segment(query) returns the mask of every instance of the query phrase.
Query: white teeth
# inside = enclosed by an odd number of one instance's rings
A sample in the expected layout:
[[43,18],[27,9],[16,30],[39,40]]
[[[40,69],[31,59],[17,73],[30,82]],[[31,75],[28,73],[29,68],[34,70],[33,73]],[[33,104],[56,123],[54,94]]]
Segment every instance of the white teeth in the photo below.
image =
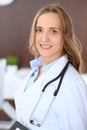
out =
[[42,48],[47,48],[47,49],[51,47],[52,46],[46,45],[41,45]]

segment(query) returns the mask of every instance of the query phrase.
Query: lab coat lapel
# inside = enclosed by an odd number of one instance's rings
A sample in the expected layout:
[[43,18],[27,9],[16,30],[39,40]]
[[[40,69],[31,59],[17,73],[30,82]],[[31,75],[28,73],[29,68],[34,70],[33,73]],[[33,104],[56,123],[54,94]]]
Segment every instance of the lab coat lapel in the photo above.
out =
[[[34,123],[38,124],[42,124],[44,121],[48,113],[53,102],[55,98],[54,93],[56,89],[55,86],[58,86],[53,83],[49,85],[46,89],[44,93],[43,94],[43,91],[41,95],[41,91],[45,84],[57,76],[58,76],[65,66],[67,62],[67,59],[63,57],[64,58],[62,58],[57,62],[50,68],[49,69],[45,74],[47,75],[42,75],[42,77],[38,79],[38,81],[32,86],[35,87],[33,86],[37,87],[37,88],[35,92],[36,93],[38,93],[36,97],[37,97],[38,97],[38,99],[36,103],[36,105],[39,100],[39,103],[38,104],[35,108],[35,110],[30,118],[30,120],[34,120],[34,118],[36,122]],[[44,105],[46,107],[43,107],[43,103]],[[36,100],[36,99],[35,97],[35,102]],[[57,83],[58,85],[58,80]],[[56,68],[56,72],[55,70]],[[37,92],[39,91],[39,93]],[[37,90],[38,89],[38,91]]]

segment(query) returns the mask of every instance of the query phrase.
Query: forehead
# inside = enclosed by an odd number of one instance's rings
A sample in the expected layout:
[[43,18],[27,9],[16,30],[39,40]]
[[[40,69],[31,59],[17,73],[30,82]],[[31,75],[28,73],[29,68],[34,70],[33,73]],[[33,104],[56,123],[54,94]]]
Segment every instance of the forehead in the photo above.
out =
[[36,26],[49,26],[47,27],[51,26],[54,26],[59,27],[61,23],[61,21],[59,15],[57,13],[53,13],[49,12],[51,13],[47,13],[40,15],[38,19],[37,20]]

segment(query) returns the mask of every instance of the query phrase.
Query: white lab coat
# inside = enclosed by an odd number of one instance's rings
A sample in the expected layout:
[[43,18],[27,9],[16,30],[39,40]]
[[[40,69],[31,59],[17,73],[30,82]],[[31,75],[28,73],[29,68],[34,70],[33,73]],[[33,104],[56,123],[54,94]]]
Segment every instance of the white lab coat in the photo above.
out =
[[[66,56],[64,56],[60,58],[59,59],[52,67],[48,69],[48,71],[44,74],[36,81],[24,92],[25,87],[28,80],[29,80],[29,76],[25,79],[23,87],[18,91],[15,97],[16,108],[17,116],[17,120],[27,127],[27,128],[31,128],[31,130],[87,130],[87,87],[85,83],[81,77],[71,64],[69,66],[67,70],[63,79],[62,84],[58,93],[58,94],[50,107],[50,108],[46,117],[46,118],[41,127],[39,127],[32,125],[29,121],[31,114],[34,109],[35,105],[36,104],[38,100],[42,89],[46,83],[57,76],[61,71],[64,67],[67,62],[68,58],[67,60]],[[49,103],[53,96],[53,93],[58,85],[59,80],[58,80],[51,84],[47,87],[43,97],[37,108],[36,112],[32,115],[35,120],[42,121]],[[33,69],[30,74],[31,75]]]

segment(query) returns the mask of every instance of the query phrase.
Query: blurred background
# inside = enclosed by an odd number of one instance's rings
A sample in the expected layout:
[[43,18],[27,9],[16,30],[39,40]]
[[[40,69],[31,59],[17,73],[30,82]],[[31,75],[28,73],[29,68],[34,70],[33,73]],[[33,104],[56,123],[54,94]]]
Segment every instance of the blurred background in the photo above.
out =
[[57,2],[63,6],[69,13],[70,14],[73,21],[74,27],[75,27],[75,31],[82,44],[83,50],[82,57],[83,55],[84,65],[84,72],[87,72],[87,33],[87,13],[86,15],[87,9],[87,1],[85,0],[36,0],[14,0],[14,2],[7,6],[0,6],[0,58],[4,57],[5,58],[11,55],[17,56],[19,59],[19,67],[28,67],[30,59],[32,59],[31,55],[29,54],[28,45],[29,34],[30,32],[32,21],[38,9],[45,5],[49,3]]
[[[6,68],[7,67],[5,71],[5,66],[4,69],[2,63],[0,65],[0,114],[0,130],[6,130],[10,128],[14,120],[15,121],[16,120],[15,115],[16,115],[15,110],[15,106],[14,99],[15,93],[19,87],[21,87],[24,77],[30,72],[29,63],[30,61],[33,57],[30,55],[29,50],[29,42],[28,44],[29,36],[33,19],[37,11],[43,6],[47,4],[57,2],[65,8],[69,13],[72,19],[74,25],[74,29],[77,36],[81,42],[82,44],[82,56],[84,63],[84,72],[82,75],[87,84],[87,0],[8,0],[10,1],[14,1],[10,4],[2,6],[0,4],[0,59],[8,60],[7,65],[5,61]],[[0,2],[3,1],[5,0],[0,0]],[[3,68],[3,71],[1,71],[2,69]]]

